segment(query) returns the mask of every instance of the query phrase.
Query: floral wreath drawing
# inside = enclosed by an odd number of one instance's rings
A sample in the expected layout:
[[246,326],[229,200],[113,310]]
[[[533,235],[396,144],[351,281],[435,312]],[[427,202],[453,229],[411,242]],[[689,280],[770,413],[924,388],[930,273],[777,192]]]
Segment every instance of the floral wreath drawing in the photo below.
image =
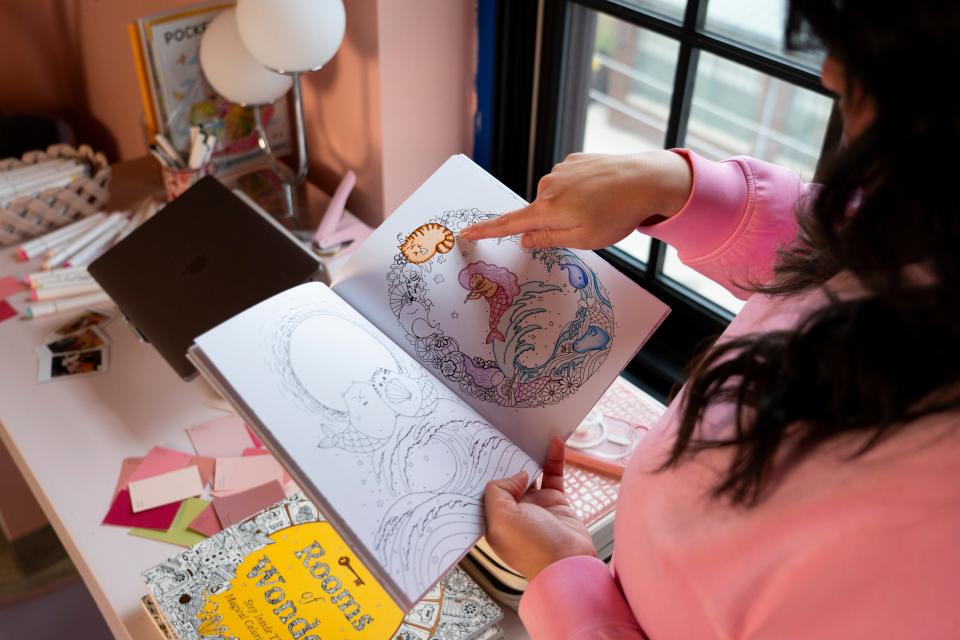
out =
[[[559,248],[524,251],[549,273],[564,272],[568,283],[579,297],[577,311],[564,324],[549,354],[539,364],[524,364],[520,356],[536,348],[532,341],[541,329],[537,316],[547,310],[538,305],[544,294],[560,292],[562,287],[539,280],[521,282],[510,269],[480,260],[471,261],[458,273],[456,284],[446,283],[440,274],[431,279],[439,286],[459,286],[465,293],[464,304],[485,304],[490,315],[485,340],[491,351],[481,354],[464,354],[455,338],[448,336],[431,316],[433,305],[427,280],[434,263],[443,263],[456,242],[464,243],[461,254],[469,257],[474,241],[456,240],[456,234],[468,225],[497,216],[475,208],[447,211],[405,236],[398,236],[399,249],[386,275],[390,307],[420,359],[429,363],[442,376],[460,386],[461,391],[483,401],[509,407],[534,407],[554,404],[573,394],[600,368],[610,350],[614,335],[614,317],[609,295],[593,270],[570,250]],[[518,236],[496,241],[520,243]]]

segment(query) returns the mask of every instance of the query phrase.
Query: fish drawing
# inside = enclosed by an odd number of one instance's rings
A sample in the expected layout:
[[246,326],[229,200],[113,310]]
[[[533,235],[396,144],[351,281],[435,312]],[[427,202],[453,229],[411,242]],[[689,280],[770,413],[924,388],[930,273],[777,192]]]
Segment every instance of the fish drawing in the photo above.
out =
[[520,286],[516,275],[505,268],[489,264],[483,261],[476,261],[461,270],[458,276],[458,281],[463,288],[469,291],[464,301],[485,299],[489,306],[489,332],[486,337],[485,343],[489,344],[495,340],[506,341],[504,334],[498,328],[501,317],[510,307],[520,292]]
[[428,261],[436,254],[445,254],[452,250],[455,244],[455,236],[449,229],[442,224],[431,222],[422,225],[409,234],[399,246],[402,255],[410,263],[419,265]]
[[577,289],[583,289],[588,283],[588,278],[584,269],[576,264],[570,263],[560,263],[558,267],[562,270],[567,270],[568,280],[571,286]]
[[606,348],[610,340],[609,334],[604,330],[592,324],[580,338],[573,342],[573,350],[578,353],[584,353],[595,350],[600,350]]

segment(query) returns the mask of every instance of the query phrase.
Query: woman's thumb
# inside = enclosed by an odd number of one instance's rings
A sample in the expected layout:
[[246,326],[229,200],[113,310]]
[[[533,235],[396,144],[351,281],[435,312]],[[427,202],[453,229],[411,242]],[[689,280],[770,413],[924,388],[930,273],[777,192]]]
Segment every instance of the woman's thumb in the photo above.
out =
[[512,476],[488,482],[485,489],[484,497],[486,510],[489,516],[492,512],[506,510],[516,507],[517,502],[525,492],[528,484],[528,475],[526,471],[521,471]]

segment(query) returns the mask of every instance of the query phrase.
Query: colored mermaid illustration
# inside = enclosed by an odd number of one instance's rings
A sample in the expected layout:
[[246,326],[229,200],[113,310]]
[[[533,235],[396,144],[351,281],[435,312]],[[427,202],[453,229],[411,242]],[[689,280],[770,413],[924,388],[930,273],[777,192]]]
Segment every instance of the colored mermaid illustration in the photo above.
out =
[[520,294],[520,288],[517,276],[506,268],[489,264],[483,261],[475,261],[460,271],[458,278],[460,285],[469,291],[463,303],[473,300],[486,299],[489,306],[489,326],[490,330],[484,342],[488,344],[496,340],[505,342],[506,338],[498,327],[501,318],[513,303],[514,299]]

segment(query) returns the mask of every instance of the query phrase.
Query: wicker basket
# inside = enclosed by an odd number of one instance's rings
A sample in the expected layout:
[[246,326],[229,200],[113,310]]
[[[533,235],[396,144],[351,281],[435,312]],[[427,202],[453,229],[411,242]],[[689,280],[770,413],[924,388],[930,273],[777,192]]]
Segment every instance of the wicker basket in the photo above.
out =
[[29,151],[21,159],[11,158],[0,160],[0,171],[57,158],[77,158],[87,163],[92,177],[75,180],[67,186],[49,189],[32,196],[23,196],[12,201],[5,207],[0,207],[0,247],[42,234],[80,218],[88,216],[102,209],[109,199],[110,167],[104,155],[93,151],[88,145],[81,145],[77,150],[67,144],[51,145],[46,151]]

